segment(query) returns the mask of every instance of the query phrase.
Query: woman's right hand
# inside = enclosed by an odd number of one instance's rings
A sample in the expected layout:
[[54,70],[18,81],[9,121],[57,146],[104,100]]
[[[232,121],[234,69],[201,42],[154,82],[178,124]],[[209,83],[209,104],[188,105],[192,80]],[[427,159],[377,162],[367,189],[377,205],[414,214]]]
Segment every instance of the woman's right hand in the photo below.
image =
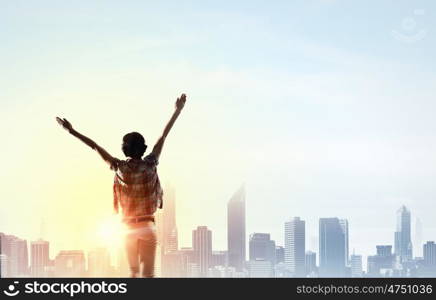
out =
[[63,118],[63,119],[59,117],[56,117],[56,120],[58,123],[60,125],[66,130],[70,133],[73,128],[71,124],[67,119]]

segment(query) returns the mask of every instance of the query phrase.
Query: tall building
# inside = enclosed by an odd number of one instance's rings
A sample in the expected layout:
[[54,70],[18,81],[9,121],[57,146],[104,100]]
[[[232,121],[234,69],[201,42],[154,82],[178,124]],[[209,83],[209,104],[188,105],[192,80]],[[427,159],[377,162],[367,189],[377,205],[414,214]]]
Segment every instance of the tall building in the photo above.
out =
[[346,238],[341,221],[337,218],[321,218],[319,221],[319,259],[320,257],[319,273],[321,277],[340,277],[345,276],[346,246]]
[[28,254],[27,241],[12,235],[7,235],[3,233],[0,233],[0,254],[5,255],[4,259],[4,263],[2,266],[4,273],[0,274],[5,277],[6,273],[8,277],[21,277],[28,276]]
[[198,226],[196,230],[193,230],[192,239],[193,237],[193,249],[196,257],[196,261],[199,269],[199,273],[201,277],[207,277],[209,268],[211,263],[212,249],[212,232],[205,226]]
[[275,264],[276,260],[276,255],[275,251],[276,251],[275,241],[270,239],[270,234],[264,233],[254,233],[250,235],[249,242],[249,260],[263,260],[268,261]]
[[46,269],[49,263],[49,242],[40,239],[31,243],[31,273],[32,277],[43,277],[47,276]]
[[234,267],[238,273],[243,270],[246,258],[246,239],[245,216],[245,188],[241,187],[233,196],[228,203],[227,210],[227,220],[228,254],[228,260],[229,266]]
[[294,276],[305,276],[305,222],[298,217],[296,217],[285,223],[285,265],[288,271]]
[[163,202],[164,203],[163,208],[163,246],[164,254],[176,251],[178,250],[178,235],[176,223],[176,203],[175,190],[170,186],[166,186],[165,190]]
[[97,248],[88,252],[88,261],[87,259],[88,266],[88,276],[93,277],[109,277],[111,269],[110,262],[110,255],[109,251],[105,248]]
[[412,252],[411,229],[411,215],[409,210],[404,206],[403,206],[397,210],[397,225],[395,235],[395,255],[399,257],[400,262],[409,261],[413,259]]
[[157,265],[161,266],[159,272],[160,272],[162,277],[179,277],[180,268],[178,250],[178,233],[176,223],[176,200],[175,191],[173,187],[167,184],[164,190],[163,209],[157,211],[155,215],[156,217],[156,224],[159,247],[157,247],[156,258]]
[[19,238],[15,238],[11,241],[10,248],[11,246],[10,263],[10,272],[11,276],[16,277],[21,277],[28,276],[29,267],[28,264],[28,252],[27,241]]
[[8,263],[8,259],[7,255],[3,254],[0,254],[0,278],[5,278],[9,277],[8,270],[7,271]]
[[349,258],[349,227],[348,220],[346,219],[340,219],[339,221],[344,234],[345,240],[345,265],[348,266],[350,265]]
[[85,274],[85,256],[82,250],[70,250],[68,251],[60,251],[58,255],[56,256],[55,261],[55,277],[83,277]]
[[363,256],[359,255],[352,254],[350,259],[351,275],[353,277],[362,277],[363,273],[362,262],[362,257]]
[[8,277],[12,276],[11,271],[11,261],[12,251],[11,247],[12,241],[17,238],[16,237],[12,235],[8,235],[3,233],[0,233],[0,255],[4,255],[2,269],[3,270],[2,277]]
[[432,267],[436,269],[436,245],[434,241],[428,241],[423,247],[423,253],[424,265],[431,268]]
[[313,276],[317,273],[316,256],[316,253],[311,251],[307,251],[305,255],[305,271],[307,275],[312,277]]

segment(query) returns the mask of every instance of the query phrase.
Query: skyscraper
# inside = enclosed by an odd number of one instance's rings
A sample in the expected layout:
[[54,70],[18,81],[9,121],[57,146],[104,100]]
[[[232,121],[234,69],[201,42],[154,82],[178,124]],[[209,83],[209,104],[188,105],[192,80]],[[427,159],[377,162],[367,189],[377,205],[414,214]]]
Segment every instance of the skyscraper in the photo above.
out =
[[402,207],[397,210],[397,226],[395,234],[395,253],[399,258],[401,262],[407,261],[412,259],[412,253],[411,230],[411,215],[409,210],[403,205]]
[[208,270],[211,264],[212,248],[212,234],[211,230],[208,230],[207,226],[198,226],[196,230],[193,230],[192,236],[193,240],[193,248],[195,255],[197,264],[198,264],[200,276],[205,278],[208,274]]
[[28,254],[27,241],[16,237],[11,241],[10,269],[11,276],[20,277],[28,275]]
[[362,277],[363,273],[362,264],[362,257],[363,256],[359,255],[352,254],[350,260],[351,272],[351,276],[354,277]]
[[5,255],[4,262],[2,266],[4,271],[3,276],[7,274],[8,277],[20,277],[29,275],[28,272],[28,254],[27,241],[19,238],[13,235],[7,235],[3,233],[0,233],[0,254]]
[[163,202],[164,203],[163,208],[163,244],[162,242],[164,254],[176,251],[178,250],[178,235],[176,223],[176,213],[175,190],[170,186],[166,186],[165,190]]
[[2,268],[3,272],[1,275],[4,277],[9,276],[13,276],[13,274],[11,274],[11,266],[12,262],[11,261],[12,253],[11,249],[12,241],[17,238],[16,237],[12,235],[8,235],[3,233],[0,233],[0,254],[4,255],[3,260]]
[[424,243],[423,249],[424,263],[426,267],[431,267],[435,269],[436,271],[436,245],[434,241],[428,241],[425,245]]
[[44,269],[48,266],[49,260],[49,242],[40,239],[31,243],[31,271],[32,277],[44,277],[47,275]]
[[163,209],[157,211],[156,215],[157,233],[159,246],[157,249],[156,261],[160,267],[160,273],[162,277],[178,277],[180,272],[180,263],[179,259],[180,257],[177,252],[178,248],[178,233],[176,223],[176,202],[175,191],[173,187],[167,184],[164,190]]
[[0,254],[0,278],[5,278],[9,277],[8,270],[7,271],[8,263],[8,259],[7,255],[3,254]]
[[427,241],[423,246],[423,257],[419,271],[420,275],[420,276],[427,277],[435,277],[436,275],[436,245],[434,241]]
[[296,217],[285,223],[285,265],[287,270],[294,276],[305,276],[305,222],[298,217]]
[[321,277],[340,277],[345,275],[346,247],[346,238],[341,221],[337,218],[321,218],[319,221],[319,253],[320,261],[319,272]]
[[228,259],[229,265],[233,267],[238,271],[242,271],[244,267],[246,256],[246,240],[245,217],[245,188],[241,187],[233,196],[228,203],[227,210],[228,208],[227,215]]
[[348,220],[346,219],[340,219],[339,221],[342,229],[344,233],[345,241],[345,265],[348,266],[349,266],[349,227]]
[[270,239],[270,234],[264,233],[254,233],[250,235],[249,244],[249,257],[250,261],[253,260],[263,260],[271,262],[274,265],[276,261],[276,257],[275,253],[276,249],[274,241]]

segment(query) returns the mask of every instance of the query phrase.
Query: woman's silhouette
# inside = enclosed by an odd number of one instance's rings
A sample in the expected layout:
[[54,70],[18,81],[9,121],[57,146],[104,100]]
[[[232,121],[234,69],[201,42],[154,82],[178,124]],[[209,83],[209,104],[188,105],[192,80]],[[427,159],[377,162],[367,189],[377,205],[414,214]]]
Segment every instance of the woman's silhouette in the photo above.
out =
[[182,94],[176,101],[175,110],[162,135],[153,148],[152,152],[143,158],[147,146],[142,135],[136,132],[127,133],[123,138],[122,150],[128,159],[122,161],[112,156],[104,149],[89,138],[77,132],[65,118],[56,118],[57,122],[66,130],[97,152],[115,173],[113,189],[114,195],[114,209],[117,214],[120,206],[122,210],[122,219],[128,228],[125,238],[125,244],[131,273],[131,277],[137,277],[142,264],[142,277],[154,277],[154,263],[157,239],[154,218],[154,214],[157,208],[162,208],[162,190],[157,172],[157,167],[162,149],[167,136],[183,108],[186,101],[186,95]]

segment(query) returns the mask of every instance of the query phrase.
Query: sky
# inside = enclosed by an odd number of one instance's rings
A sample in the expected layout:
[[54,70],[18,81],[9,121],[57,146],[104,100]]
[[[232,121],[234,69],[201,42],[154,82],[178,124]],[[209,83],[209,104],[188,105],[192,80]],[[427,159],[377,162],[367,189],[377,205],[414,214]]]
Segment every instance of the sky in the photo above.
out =
[[[0,0],[0,124],[2,164],[0,230],[33,240],[42,236],[52,242],[52,258],[60,249],[90,249],[99,242],[97,231],[112,214],[112,173],[96,154],[57,126],[54,117],[59,115],[68,119],[78,131],[92,138],[115,157],[124,158],[120,148],[122,135],[131,131],[140,131],[151,148],[171,116],[177,96],[186,92],[189,100],[168,138],[159,165],[160,180],[175,187],[180,246],[191,246],[191,231],[199,225],[206,225],[213,230],[213,247],[217,250],[226,249],[226,205],[233,193],[244,183],[247,195],[247,233],[269,232],[279,245],[283,245],[284,222],[297,215],[306,221],[307,249],[317,251],[319,217],[348,218],[350,228],[350,252],[366,255],[375,254],[375,244],[393,244],[396,210],[403,204],[411,210],[413,224],[417,217],[423,225],[422,242],[436,239],[435,198],[434,179],[436,174],[435,61],[436,4],[432,1],[348,1],[342,0],[254,1],[93,1]],[[41,219],[45,225],[41,233]]]

